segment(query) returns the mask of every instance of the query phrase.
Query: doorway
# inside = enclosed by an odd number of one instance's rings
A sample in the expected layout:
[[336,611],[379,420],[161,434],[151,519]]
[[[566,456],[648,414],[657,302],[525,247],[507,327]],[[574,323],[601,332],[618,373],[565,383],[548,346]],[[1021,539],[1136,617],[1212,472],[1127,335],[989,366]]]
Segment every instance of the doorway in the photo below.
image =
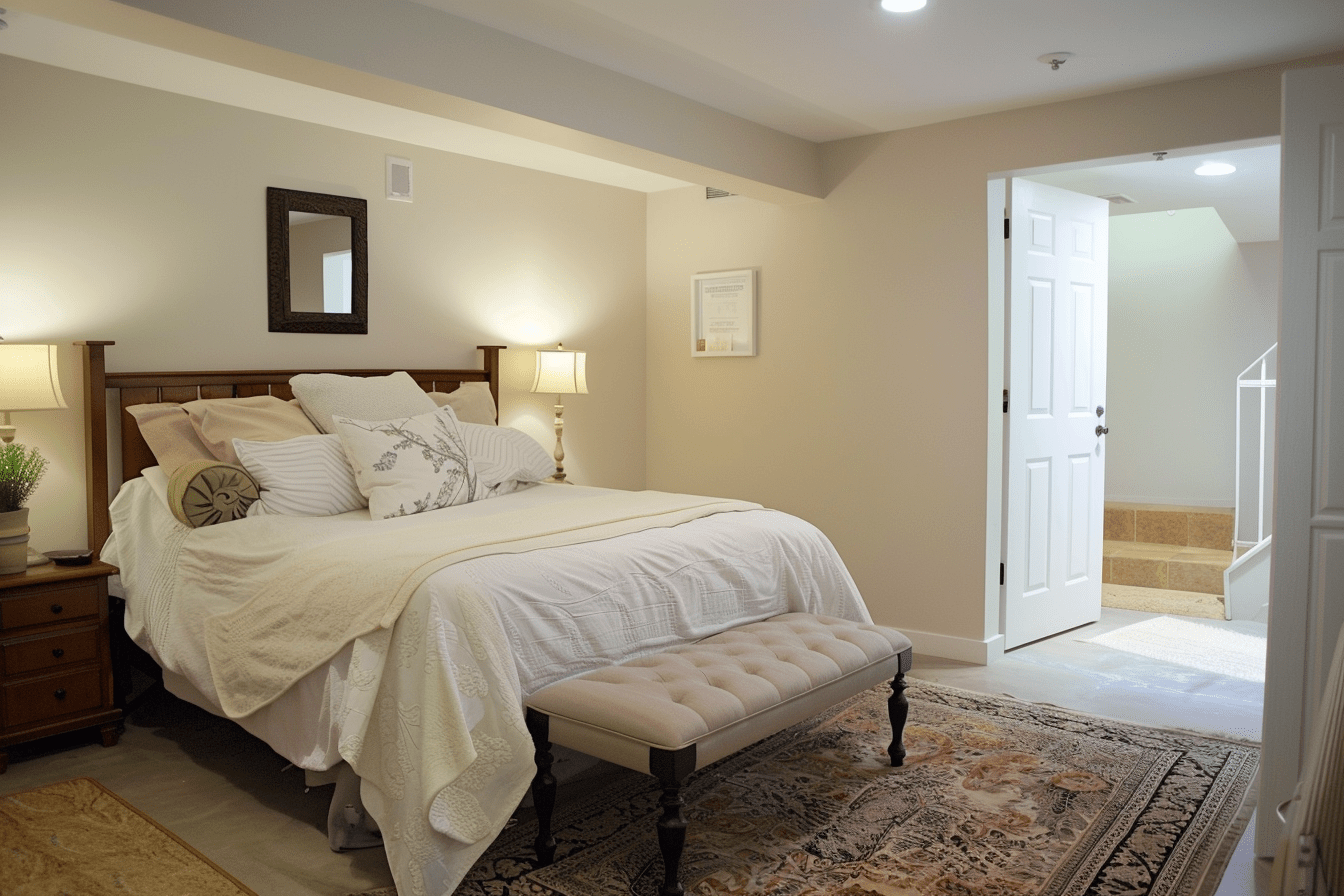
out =
[[[1107,422],[1109,428],[1105,497],[1128,508],[1130,555],[1119,563],[1125,574],[1104,576],[1109,580],[1126,577],[1141,590],[1109,588],[1132,600],[1151,600],[1150,610],[1221,617],[1221,570],[1231,559],[1231,541],[1209,531],[1231,509],[1234,488],[1236,374],[1276,340],[1279,297],[1279,141],[1275,139],[1230,145],[1198,147],[1151,155],[1015,173],[1017,177],[1107,199],[1112,203],[1110,347]],[[990,294],[1002,296],[1002,199],[1005,180],[990,181]],[[1151,547],[1135,535],[1133,507],[1164,505],[1169,524],[1179,520],[1179,534]],[[1193,174],[1197,166],[1214,159],[1232,162],[1238,170],[1222,179]],[[991,395],[997,394],[996,373],[1002,379],[1004,356],[990,359]],[[1002,452],[1002,420],[991,434],[990,457]],[[991,353],[1005,335],[1002,328],[990,336]],[[1107,523],[1113,522],[1126,516],[1120,508]],[[998,532],[1001,550],[1010,532]]]

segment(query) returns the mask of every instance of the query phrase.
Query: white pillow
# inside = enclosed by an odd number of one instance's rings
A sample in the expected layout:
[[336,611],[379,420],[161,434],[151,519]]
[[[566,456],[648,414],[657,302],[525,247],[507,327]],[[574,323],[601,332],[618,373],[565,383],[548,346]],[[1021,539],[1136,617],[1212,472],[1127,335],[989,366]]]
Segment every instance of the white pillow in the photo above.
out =
[[507,482],[537,482],[548,478],[556,472],[553,457],[531,437],[517,430],[506,427],[459,422],[459,428],[476,469],[478,480],[484,488],[492,488]]
[[430,392],[426,394],[440,407],[446,405],[452,407],[459,422],[483,425],[495,425],[497,421],[496,407],[488,382],[462,382],[454,392]]
[[408,373],[400,371],[383,377],[362,377],[333,374],[299,374],[291,378],[290,384],[303,409],[323,433],[334,433],[333,416],[339,415],[359,420],[379,421],[413,416],[433,411],[437,406]]
[[406,418],[362,421],[336,414],[333,419],[360,490],[368,499],[370,514],[375,520],[396,517],[467,503],[480,497],[477,475],[451,407],[445,406],[427,414]]
[[267,513],[296,516],[320,516],[333,515],[365,507],[367,503],[357,484],[340,439],[335,435],[311,435],[275,442],[233,440],[233,447],[243,467],[257,482],[261,489],[260,498],[252,507],[250,515]]

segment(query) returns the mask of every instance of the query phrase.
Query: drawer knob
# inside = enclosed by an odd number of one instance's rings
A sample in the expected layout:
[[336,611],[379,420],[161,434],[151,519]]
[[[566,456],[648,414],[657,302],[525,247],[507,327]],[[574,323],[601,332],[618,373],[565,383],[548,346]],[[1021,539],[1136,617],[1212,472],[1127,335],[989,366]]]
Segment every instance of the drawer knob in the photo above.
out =
[[63,610],[63,606],[60,604],[52,604],[51,607],[51,612],[54,614],[60,614]]
[[53,649],[52,652],[53,657],[58,659],[64,656],[65,652],[63,648],[58,647]]
[[66,696],[66,690],[63,688],[58,688],[54,693],[54,697],[58,700],[63,700]]

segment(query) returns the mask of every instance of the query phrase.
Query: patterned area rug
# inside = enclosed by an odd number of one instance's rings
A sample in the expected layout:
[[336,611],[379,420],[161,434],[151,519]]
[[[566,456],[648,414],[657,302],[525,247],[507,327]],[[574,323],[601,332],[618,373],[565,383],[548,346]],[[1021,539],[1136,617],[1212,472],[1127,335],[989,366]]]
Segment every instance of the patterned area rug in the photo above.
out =
[[79,778],[0,797],[0,892],[7,896],[124,896],[131,893],[143,896],[257,896],[173,834],[92,779]]
[[[702,771],[684,789],[690,826],[682,873],[688,894],[788,894],[1000,896],[1145,893],[1190,896],[1213,893],[1248,818],[1260,750],[1256,744],[1153,729],[912,680],[906,766],[894,770],[885,763],[886,688],[875,689]],[[505,830],[458,891],[459,896],[624,896],[656,893],[662,872],[655,831],[658,792],[651,778],[629,772],[560,799],[556,812],[557,862],[548,868],[532,870],[534,823],[526,819]]]

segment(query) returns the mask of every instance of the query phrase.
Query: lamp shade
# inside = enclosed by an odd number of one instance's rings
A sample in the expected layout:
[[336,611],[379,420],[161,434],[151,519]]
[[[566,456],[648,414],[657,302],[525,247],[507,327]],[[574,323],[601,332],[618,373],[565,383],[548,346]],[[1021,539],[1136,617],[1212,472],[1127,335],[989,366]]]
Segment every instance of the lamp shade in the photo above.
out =
[[588,394],[586,380],[586,352],[564,351],[562,346],[558,346],[557,350],[545,350],[536,352],[536,365],[534,381],[530,391],[536,393],[573,394]]
[[0,344],[0,412],[67,408],[61,389],[58,370],[58,347],[54,345]]

